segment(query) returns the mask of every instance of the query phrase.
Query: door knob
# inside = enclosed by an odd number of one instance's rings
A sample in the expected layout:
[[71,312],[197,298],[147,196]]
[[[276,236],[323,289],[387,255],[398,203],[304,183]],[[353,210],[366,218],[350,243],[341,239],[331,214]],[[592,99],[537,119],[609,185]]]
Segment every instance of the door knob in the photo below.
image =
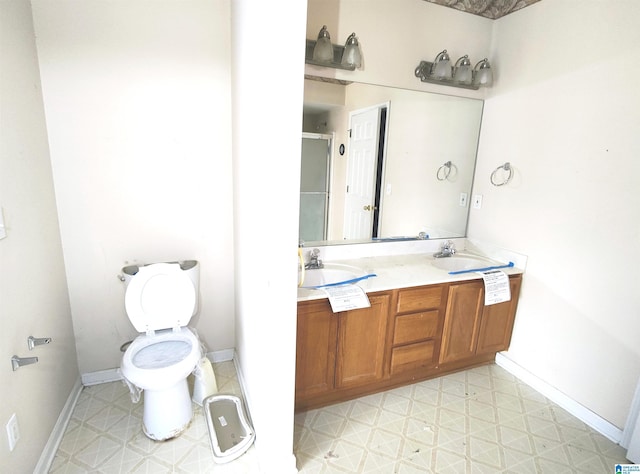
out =
[[363,210],[368,211],[370,211],[372,207],[371,205],[365,205],[367,206],[363,206]]

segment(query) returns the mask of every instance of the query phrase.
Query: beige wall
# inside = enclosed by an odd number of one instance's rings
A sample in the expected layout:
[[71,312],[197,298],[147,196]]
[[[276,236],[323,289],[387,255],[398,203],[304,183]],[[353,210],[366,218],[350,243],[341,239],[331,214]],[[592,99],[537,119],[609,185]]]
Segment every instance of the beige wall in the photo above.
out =
[[[633,1],[587,1],[558,0],[543,1],[495,22],[494,38],[498,79],[485,106],[474,191],[484,195],[482,210],[471,210],[470,235],[529,255],[512,344],[507,356],[535,375],[622,429],[640,372],[639,320],[640,297],[636,274],[640,256],[640,196],[637,192],[640,174],[640,94],[636,85],[640,72],[640,3]],[[489,184],[490,171],[508,160],[516,170],[513,182],[498,189]]]
[[[55,201],[31,12],[28,0],[0,1],[0,205],[4,212],[7,235],[0,243],[0,318],[2,325],[0,336],[1,357],[0,372],[0,427],[0,468],[2,472],[21,473],[32,472],[72,388],[79,376]],[[17,415],[21,438],[13,452],[9,451],[4,427],[13,412]],[[13,373],[10,359],[14,354],[23,357],[39,357],[38,364],[23,367]],[[52,343],[28,351],[27,338],[31,335],[38,337],[52,337]]]
[[121,359],[120,345],[137,335],[124,312],[124,288],[117,275],[126,263],[198,259],[201,264],[201,312],[192,322],[210,351],[234,348],[233,220],[232,201],[230,103],[230,29],[228,0],[203,0],[140,2],[66,0],[59,2],[32,1],[59,215],[80,369],[82,373],[118,367]]

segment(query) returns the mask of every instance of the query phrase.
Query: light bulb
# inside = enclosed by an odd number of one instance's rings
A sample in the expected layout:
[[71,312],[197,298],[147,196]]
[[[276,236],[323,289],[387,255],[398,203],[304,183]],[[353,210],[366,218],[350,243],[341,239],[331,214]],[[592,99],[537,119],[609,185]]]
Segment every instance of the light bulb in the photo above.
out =
[[471,84],[473,77],[471,63],[467,55],[459,58],[454,67],[454,81],[463,84]]
[[318,34],[318,38],[316,44],[314,48],[312,57],[314,61],[325,62],[331,62],[333,59],[333,47],[331,43],[330,36],[328,31],[326,25],[324,25]]
[[475,75],[474,80],[474,84],[479,86],[492,87],[493,77],[492,70],[487,58],[482,59],[484,60],[478,62],[474,68]]
[[433,78],[438,79],[451,79],[452,72],[450,65],[450,59],[446,49],[437,55],[433,63],[431,74]]
[[346,39],[345,47],[343,53],[341,62],[343,66],[353,66],[357,68],[361,67],[361,54],[358,41],[354,32]]

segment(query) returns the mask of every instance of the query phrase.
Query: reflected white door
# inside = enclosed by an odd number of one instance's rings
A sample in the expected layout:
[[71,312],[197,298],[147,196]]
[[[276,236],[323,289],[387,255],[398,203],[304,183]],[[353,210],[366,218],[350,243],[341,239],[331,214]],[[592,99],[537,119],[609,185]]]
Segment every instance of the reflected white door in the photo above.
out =
[[372,237],[372,232],[377,158],[380,112],[379,107],[350,113],[350,137],[347,167],[347,184],[344,219],[344,239],[364,239]]

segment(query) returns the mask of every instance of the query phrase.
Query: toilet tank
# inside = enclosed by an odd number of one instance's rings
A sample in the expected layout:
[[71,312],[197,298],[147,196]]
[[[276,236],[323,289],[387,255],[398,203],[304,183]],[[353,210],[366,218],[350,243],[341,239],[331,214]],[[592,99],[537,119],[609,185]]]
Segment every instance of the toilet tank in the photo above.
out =
[[[183,260],[185,261],[163,262],[153,262],[156,263],[178,263],[183,271],[187,273],[187,275],[193,283],[195,290],[195,294],[196,302],[194,306],[194,310],[192,316],[195,316],[199,310],[199,289],[200,267],[198,260]],[[121,279],[125,284],[125,291],[134,275],[138,273],[140,267],[154,264],[149,262],[148,264],[132,265],[126,266],[122,268],[122,275]]]

